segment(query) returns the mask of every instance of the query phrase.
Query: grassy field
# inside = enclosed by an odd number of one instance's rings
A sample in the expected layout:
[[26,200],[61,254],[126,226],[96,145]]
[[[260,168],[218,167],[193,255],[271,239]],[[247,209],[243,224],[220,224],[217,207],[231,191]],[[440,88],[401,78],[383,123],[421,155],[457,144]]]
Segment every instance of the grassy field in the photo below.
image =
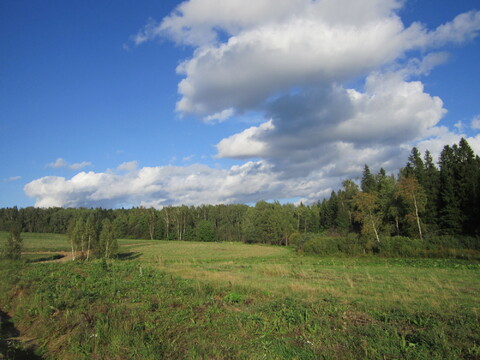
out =
[[[0,263],[0,310],[12,317],[11,322],[23,336],[33,338],[39,358],[50,359],[315,359],[480,359],[480,263],[470,261],[431,259],[390,259],[374,257],[348,258],[324,258],[298,255],[288,248],[230,243],[171,242],[140,240],[120,240],[122,256],[106,265],[100,261],[57,263]],[[69,250],[65,235],[24,234],[25,247],[29,252]],[[13,350],[4,344],[4,352]]]

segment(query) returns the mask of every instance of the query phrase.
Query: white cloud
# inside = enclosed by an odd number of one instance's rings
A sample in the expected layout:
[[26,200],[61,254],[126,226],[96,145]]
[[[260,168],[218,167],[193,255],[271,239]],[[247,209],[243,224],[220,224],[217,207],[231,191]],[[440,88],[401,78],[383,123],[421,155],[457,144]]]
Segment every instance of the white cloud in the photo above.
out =
[[61,158],[57,158],[55,162],[50,163],[46,165],[47,167],[56,168],[66,167],[68,164],[65,160]]
[[480,12],[473,11],[462,14],[431,32],[418,22],[406,28],[397,14],[404,2],[391,0],[325,0],[321,1],[301,0],[259,0],[247,5],[241,0],[191,0],[184,2],[170,15],[157,24],[151,20],[137,36],[137,44],[159,37],[169,37],[178,43],[195,46],[193,57],[184,61],[176,71],[185,77],[177,86],[181,96],[176,109],[182,113],[193,113],[205,119],[217,119],[225,109],[242,112],[259,106],[270,97],[282,92],[288,92],[292,87],[323,86],[361,76],[404,57],[408,51],[421,49],[426,56],[416,66],[416,74],[426,74],[435,66],[446,61],[447,54],[427,52],[449,43],[462,43],[476,37],[480,29]]
[[125,162],[121,164],[117,167],[118,170],[123,171],[127,171],[129,172],[134,171],[136,170],[138,166],[138,162],[136,161],[131,161],[129,162]]
[[406,154],[402,147],[406,143],[418,140],[430,135],[430,130],[434,128],[445,112],[442,101],[425,93],[421,82],[406,82],[399,74],[388,73],[386,74],[373,74],[367,79],[364,92],[333,86],[327,91],[316,91],[280,97],[270,104],[267,113],[269,120],[259,126],[252,127],[222,140],[217,145],[218,157],[244,158],[263,158],[274,164],[276,169],[283,172],[288,177],[305,176],[319,169],[327,174],[332,173],[353,176],[365,162],[375,168],[384,167],[388,170],[393,170],[401,166]]
[[24,189],[27,195],[36,199],[35,206],[41,207],[58,206],[119,206],[123,204],[148,204],[158,206],[173,204],[185,204],[189,205],[207,203],[211,204],[255,201],[260,198],[268,199],[282,192],[287,192],[288,185],[278,180],[268,164],[261,162],[249,162],[241,166],[234,166],[229,170],[215,169],[202,165],[193,165],[185,167],[168,166],[160,167],[147,167],[126,174],[110,173],[81,172],[70,179],[62,177],[46,177],[35,180],[27,184]]
[[21,179],[21,176],[14,176],[6,178],[5,177],[4,182],[11,182],[16,181]]
[[87,161],[82,161],[84,162],[76,163],[72,164],[68,166],[71,170],[78,170],[82,168],[91,166],[93,165],[92,163]]
[[479,130],[480,128],[480,115],[476,115],[471,121],[471,128],[474,130]]
[[447,127],[441,126],[430,129],[430,136],[429,136],[415,144],[420,151],[423,152],[429,150],[432,155],[433,159],[437,160],[439,156],[445,145],[449,145],[458,144],[462,137],[466,139],[474,152],[477,154],[480,154],[480,133],[475,136],[469,137],[465,134],[450,131]]
[[[387,144],[361,147],[350,143],[340,142],[333,142],[317,148],[319,158],[328,158],[323,162],[309,159],[319,167],[302,176],[286,176],[268,161],[249,161],[242,165],[233,166],[229,169],[219,169],[197,164],[183,167],[173,166],[146,167],[125,173],[107,172],[102,173],[82,172],[69,179],[62,177],[48,176],[33,181],[24,186],[24,190],[27,195],[35,199],[35,206],[40,207],[62,206],[67,207],[115,207],[137,205],[160,208],[169,205],[192,205],[230,203],[250,203],[262,200],[278,200],[294,198],[302,198],[305,202],[310,203],[329,195],[333,189],[338,189],[345,178],[358,176],[362,172],[363,164],[368,163],[375,172],[381,167],[390,170],[403,166],[411,147],[404,144],[399,146],[391,146]],[[450,132],[445,128],[434,127],[428,140],[422,140],[416,143],[420,151],[429,149],[436,159],[444,145],[458,143],[461,136]],[[467,140],[476,153],[480,153],[480,134]]]
[[456,131],[463,132],[465,128],[465,127],[464,123],[460,120],[458,122],[454,124],[454,127],[458,130]]
[[426,38],[426,44],[429,46],[442,46],[448,43],[453,43],[460,44],[473,39],[480,33],[480,11],[471,11],[459,15],[454,18],[454,20],[438,27],[435,31],[428,34]]
[[422,59],[415,58],[409,59],[407,66],[399,72],[403,72],[406,77],[412,76],[429,75],[432,70],[436,67],[445,63],[449,60],[450,56],[447,52],[434,52],[426,54]]
[[264,123],[257,127],[252,127],[247,129],[240,133],[231,136],[222,140],[217,145],[218,157],[245,158],[260,157],[266,156],[266,144],[260,139],[264,134],[274,129],[274,127],[271,120]]
[[207,123],[223,122],[225,121],[234,115],[234,110],[231,108],[222,111],[206,117],[205,116],[203,120]]
[[220,39],[219,33],[223,32],[231,36],[237,36],[240,32],[266,24],[283,22],[293,17],[302,18],[317,18],[326,22],[356,24],[363,23],[381,17],[388,16],[392,11],[401,7],[402,0],[365,0],[360,3],[355,1],[347,0],[325,0],[321,1],[301,0],[260,0],[246,4],[241,0],[190,0],[180,4],[171,15],[165,18],[159,24],[150,19],[146,26],[133,39],[137,45],[160,36],[168,36],[178,43],[199,46],[218,43]]
[[71,164],[64,159],[62,158],[58,158],[54,161],[56,162],[49,163],[45,166],[47,167],[56,168],[68,168],[72,170],[77,170],[81,169],[85,167],[93,166],[92,162],[84,161],[79,163],[75,163]]

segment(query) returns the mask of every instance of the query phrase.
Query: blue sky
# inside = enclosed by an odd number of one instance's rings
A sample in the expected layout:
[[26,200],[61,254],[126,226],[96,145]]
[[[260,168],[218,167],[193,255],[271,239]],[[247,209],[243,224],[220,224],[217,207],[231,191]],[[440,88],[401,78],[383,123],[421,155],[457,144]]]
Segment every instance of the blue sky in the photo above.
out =
[[[249,5],[237,0],[224,1],[220,7],[213,0],[165,1],[77,2],[3,1],[0,5],[0,187],[0,206],[162,206],[173,204],[227,203],[290,199],[313,201],[329,194],[344,178],[358,176],[364,163],[393,172],[403,165],[412,145],[438,154],[442,146],[465,136],[478,154],[480,147],[480,72],[477,67],[480,62],[480,15],[477,1],[411,0],[403,3],[392,0],[369,0],[357,11],[353,0],[321,0],[262,0]],[[339,11],[342,6],[353,12]]]

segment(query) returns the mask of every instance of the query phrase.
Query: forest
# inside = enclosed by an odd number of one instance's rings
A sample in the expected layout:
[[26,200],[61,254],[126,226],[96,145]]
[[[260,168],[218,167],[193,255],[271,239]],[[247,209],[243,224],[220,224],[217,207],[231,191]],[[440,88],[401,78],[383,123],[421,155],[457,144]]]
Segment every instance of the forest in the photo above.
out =
[[[462,139],[458,144],[444,147],[436,164],[428,150],[422,155],[416,147],[412,149],[406,165],[396,174],[387,174],[383,168],[374,174],[366,164],[360,180],[347,179],[343,181],[342,188],[332,192],[329,198],[307,205],[302,203],[298,205],[261,201],[252,206],[237,204],[226,205],[168,206],[161,209],[135,207],[130,209],[44,208],[0,208],[0,231],[9,231],[13,223],[24,232],[69,234],[71,238],[84,238],[77,233],[89,236],[89,241],[99,243],[103,229],[107,226],[112,238],[157,239],[196,241],[227,241],[281,245],[294,245],[301,251],[317,253],[345,252],[350,253],[385,252],[386,247],[396,247],[391,242],[401,242],[425,250],[429,243],[437,248],[455,248],[480,249],[480,158],[474,152],[466,140]],[[328,236],[337,239],[329,246]],[[322,243],[317,239],[322,234]]]

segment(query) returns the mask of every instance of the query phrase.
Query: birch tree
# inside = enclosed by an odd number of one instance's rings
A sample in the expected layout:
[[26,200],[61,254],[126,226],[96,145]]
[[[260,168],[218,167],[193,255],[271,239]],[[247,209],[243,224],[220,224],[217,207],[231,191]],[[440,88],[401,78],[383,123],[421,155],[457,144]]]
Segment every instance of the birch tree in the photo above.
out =
[[423,240],[422,226],[421,225],[420,214],[425,210],[426,200],[426,196],[424,191],[418,181],[415,177],[402,177],[399,182],[398,187],[398,192],[397,196],[402,197],[405,201],[407,205],[407,213],[406,217],[407,221],[416,223],[416,225],[420,240]]
[[362,235],[367,236],[373,234],[375,237],[377,242],[380,243],[379,232],[379,227],[381,223],[381,217],[379,211],[378,196],[373,192],[368,193],[364,192],[360,192],[355,195],[353,199],[356,209],[354,216],[355,220],[362,224],[361,231]]

